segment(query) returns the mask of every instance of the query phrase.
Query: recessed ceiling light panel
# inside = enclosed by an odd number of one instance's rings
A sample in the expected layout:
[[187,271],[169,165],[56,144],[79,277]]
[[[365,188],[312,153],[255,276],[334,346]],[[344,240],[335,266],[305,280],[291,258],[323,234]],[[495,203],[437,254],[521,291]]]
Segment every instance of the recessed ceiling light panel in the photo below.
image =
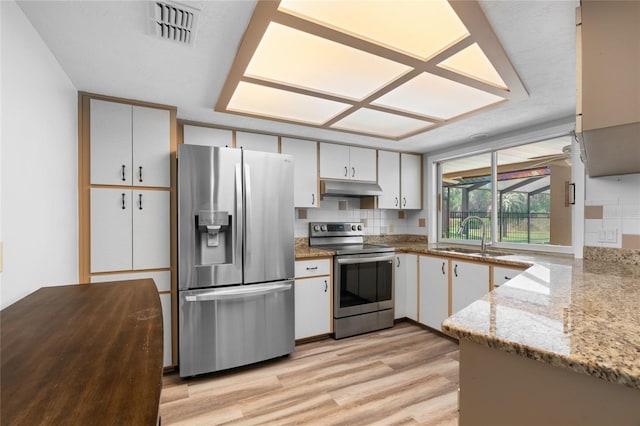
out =
[[245,76],[253,77],[319,92],[360,100],[412,69],[405,65],[380,57],[310,34],[271,22],[263,36],[245,72]]
[[430,73],[423,73],[377,99],[373,104],[445,120],[504,100],[503,98],[469,86],[464,85]]
[[438,66],[449,70],[478,80],[507,91],[506,85],[496,70],[477,43],[475,43],[441,62]]
[[228,105],[228,110],[271,118],[296,121],[307,124],[320,125],[347,109],[350,105],[269,87],[240,81]]
[[316,1],[282,0],[279,6],[279,10],[320,24],[391,49],[401,52],[419,59],[426,60],[469,35],[468,30],[446,0],[412,1]]
[[349,115],[333,124],[330,128],[340,129],[364,133],[380,135],[392,138],[399,138],[406,134],[425,129],[435,125],[432,123],[412,118],[371,109],[366,108],[362,108]]

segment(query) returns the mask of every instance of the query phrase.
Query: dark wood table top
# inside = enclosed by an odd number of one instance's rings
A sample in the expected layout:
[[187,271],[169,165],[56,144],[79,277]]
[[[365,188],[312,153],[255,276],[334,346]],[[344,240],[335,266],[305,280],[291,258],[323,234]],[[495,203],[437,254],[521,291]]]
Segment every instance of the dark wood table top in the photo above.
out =
[[0,423],[10,425],[70,424],[87,425],[157,425],[163,366],[163,329],[161,305],[156,287],[151,279],[137,280],[42,288],[0,312],[0,404]]

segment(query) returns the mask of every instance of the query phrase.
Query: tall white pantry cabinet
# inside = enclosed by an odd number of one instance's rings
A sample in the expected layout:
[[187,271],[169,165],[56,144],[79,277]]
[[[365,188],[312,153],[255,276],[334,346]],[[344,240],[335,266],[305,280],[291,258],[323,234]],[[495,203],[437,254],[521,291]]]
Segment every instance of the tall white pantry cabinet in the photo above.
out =
[[80,93],[79,148],[80,230],[80,282],[91,283],[118,280],[153,278],[158,289],[162,306],[164,329],[164,367],[177,365],[176,337],[175,290],[175,243],[176,238],[175,219],[175,194],[176,108],[172,107]]

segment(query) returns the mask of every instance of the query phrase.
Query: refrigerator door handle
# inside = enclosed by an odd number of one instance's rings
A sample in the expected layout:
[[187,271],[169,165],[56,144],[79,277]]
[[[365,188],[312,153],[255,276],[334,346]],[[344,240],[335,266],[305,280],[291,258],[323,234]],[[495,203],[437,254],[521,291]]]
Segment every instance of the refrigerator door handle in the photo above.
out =
[[[245,207],[245,213],[246,217],[245,224],[245,231],[247,236],[251,235],[251,230],[250,226],[251,220],[252,206],[251,197],[252,199],[251,182],[251,178],[250,167],[248,164],[244,164]],[[251,256],[251,244],[244,244],[245,256],[245,264],[250,264]]]
[[243,232],[244,223],[243,214],[243,205],[242,182],[242,166],[240,162],[235,165],[235,189],[236,193],[235,220],[235,233],[236,239],[235,244],[234,263],[242,263]]
[[188,302],[195,302],[210,301],[230,299],[236,299],[252,297],[281,292],[290,290],[292,286],[291,280],[290,282],[284,283],[244,286],[236,286],[231,288],[219,289],[194,295],[185,296],[185,300]]

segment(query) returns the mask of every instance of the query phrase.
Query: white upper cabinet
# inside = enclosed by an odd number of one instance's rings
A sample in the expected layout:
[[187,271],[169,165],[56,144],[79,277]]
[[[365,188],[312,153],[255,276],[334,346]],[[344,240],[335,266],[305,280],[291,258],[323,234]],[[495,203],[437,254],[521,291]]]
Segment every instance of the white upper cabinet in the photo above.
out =
[[355,147],[325,143],[320,143],[320,178],[348,180],[370,181],[374,182],[377,180],[376,163],[376,150],[372,149]]
[[421,171],[422,159],[421,155],[402,153],[400,157],[401,183],[401,209],[421,209],[422,207],[421,198],[422,188],[422,184],[421,180],[422,176]]
[[282,138],[281,145],[282,153],[294,156],[294,207],[318,207],[318,185],[317,178],[318,174],[317,157],[317,142],[286,138]]
[[267,152],[278,153],[278,136],[244,132],[236,132],[236,148],[240,148],[248,150]]
[[132,124],[133,142],[132,146],[133,158],[133,186],[170,187],[170,111],[166,110],[137,106],[133,106],[133,120]]
[[382,209],[396,209],[400,208],[400,155],[398,152],[382,151],[378,151],[378,183],[382,189],[383,194],[378,197],[378,207]]
[[132,161],[132,112],[131,105],[91,99],[90,104],[91,115],[90,122],[90,147],[91,159],[90,166],[91,184],[131,185],[133,180]]
[[233,134],[231,130],[219,129],[201,126],[185,125],[183,127],[183,143],[185,144],[210,146],[215,147],[232,147]]
[[170,187],[170,112],[166,110],[134,106],[126,104],[92,99],[90,103],[91,114],[90,123],[90,166],[91,184],[148,186],[157,187]]

